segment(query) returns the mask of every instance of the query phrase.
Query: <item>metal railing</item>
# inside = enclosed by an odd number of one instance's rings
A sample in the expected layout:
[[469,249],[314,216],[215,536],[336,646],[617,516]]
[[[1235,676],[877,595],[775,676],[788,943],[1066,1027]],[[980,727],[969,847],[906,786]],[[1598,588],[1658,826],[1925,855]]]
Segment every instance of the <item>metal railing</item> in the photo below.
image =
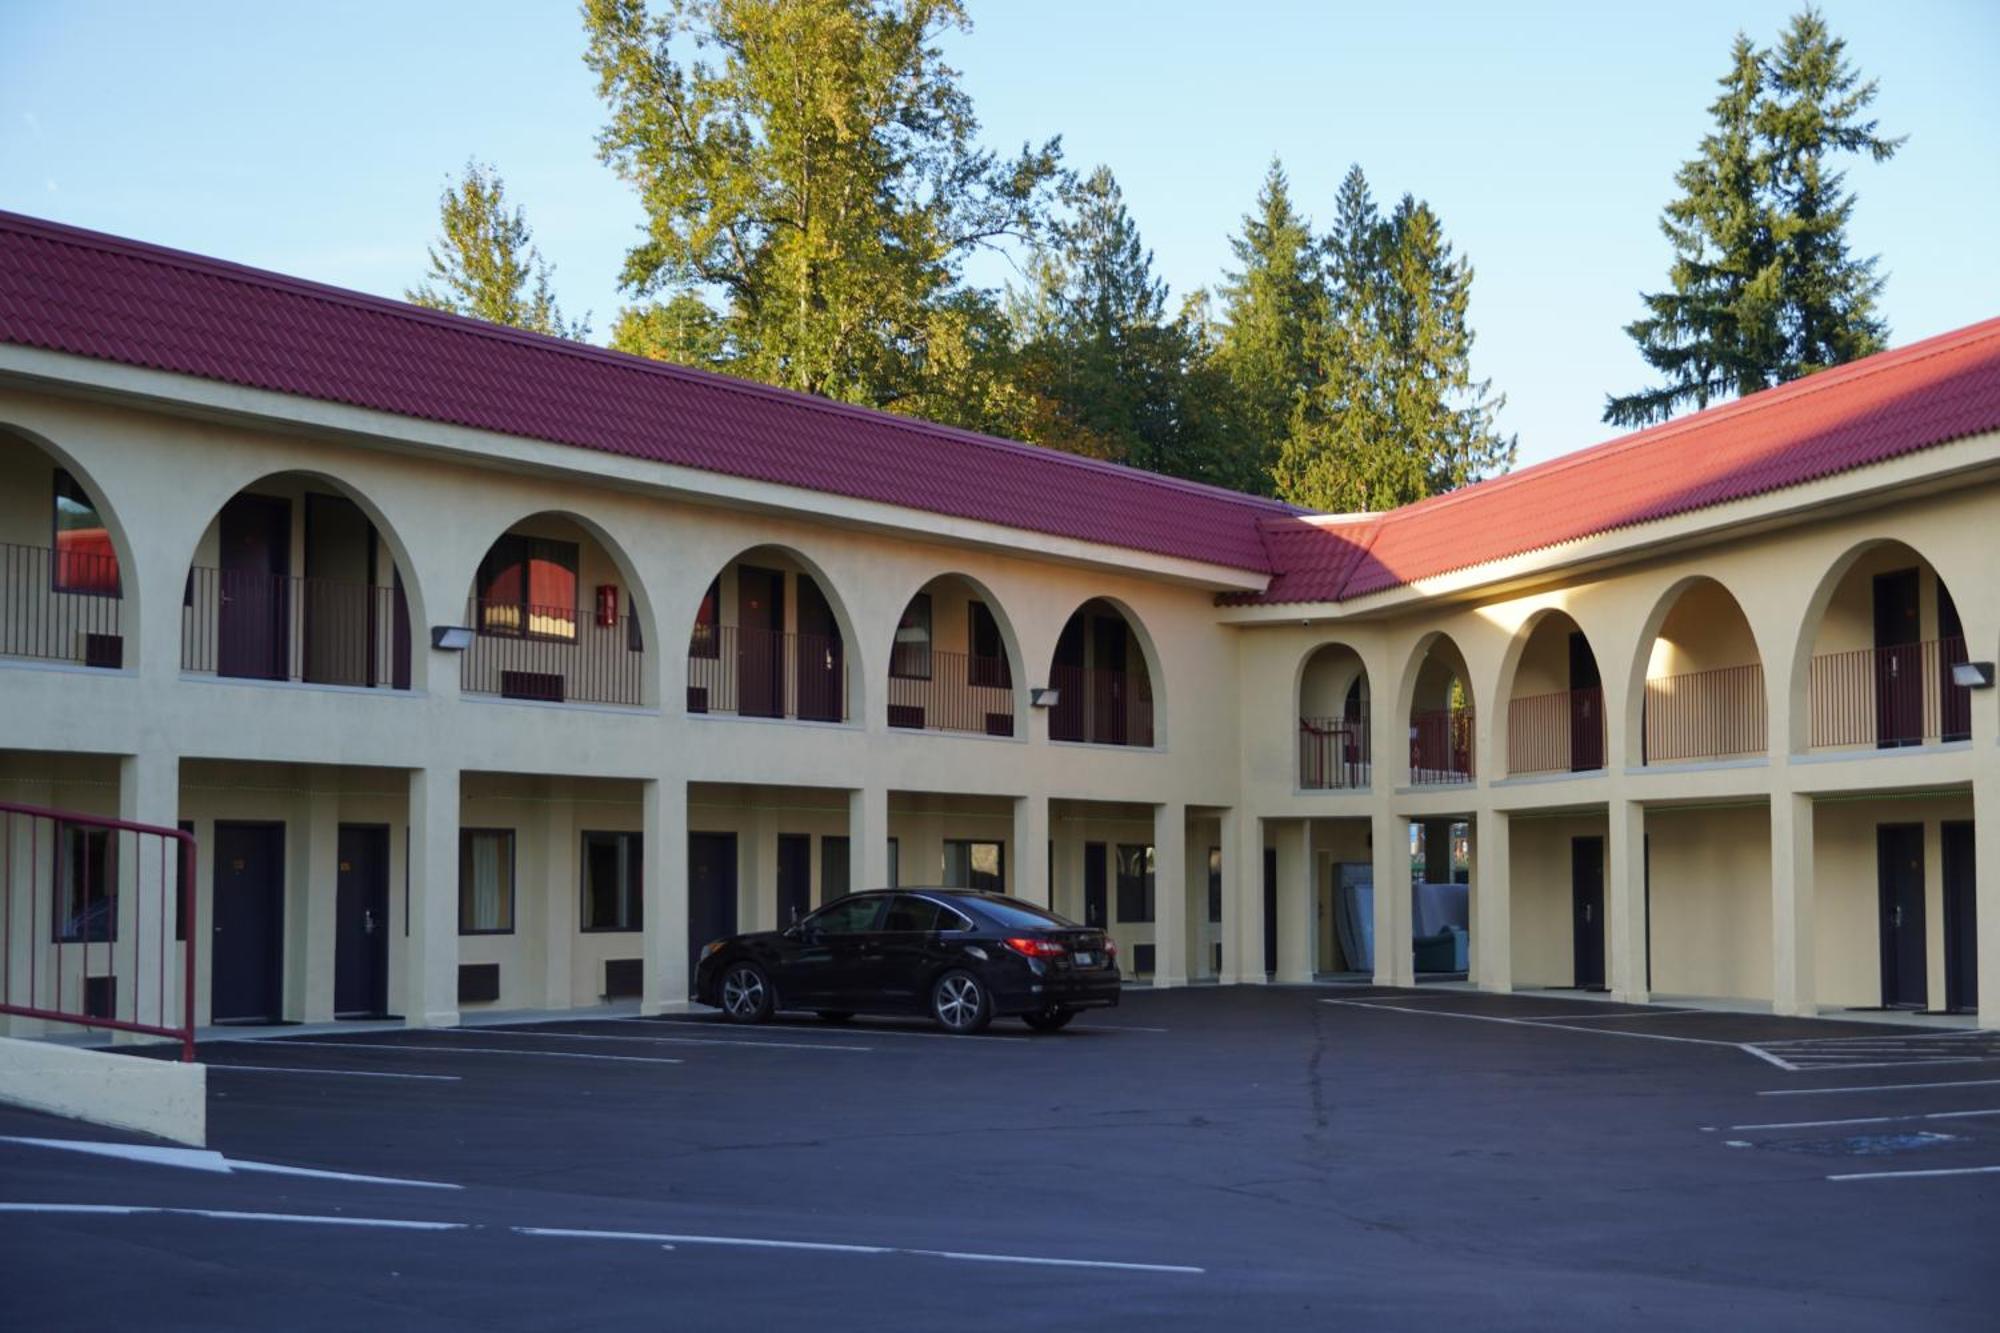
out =
[[1474,781],[1474,710],[1465,708],[1413,712],[1410,719],[1411,783],[1416,786],[1467,783]]
[[0,542],[0,657],[25,658],[115,669],[124,666],[125,651],[121,620],[124,601],[116,557]]
[[816,721],[846,721],[848,716],[847,675],[843,643],[837,636],[785,632],[733,626],[697,626],[689,641],[687,710],[691,712]]
[[1125,670],[1057,665],[1052,668],[1050,686],[1058,692],[1058,699],[1050,714],[1050,739],[1058,741],[1149,747],[1154,743],[1153,699],[1148,677]]
[[1366,714],[1358,718],[1334,717],[1301,717],[1299,743],[1299,786],[1306,790],[1349,790],[1369,787],[1371,775],[1370,730]]
[[1954,638],[1817,655],[1810,662],[1810,745],[1814,748],[1865,746],[1885,748],[1970,739],[1971,691],[1952,681],[1952,666],[1968,660],[1965,639]]
[[195,1000],[194,906],[195,846],[193,835],[177,830],[68,811],[0,802],[0,1012],[43,1021],[177,1039],[185,1061],[193,1059]]
[[645,652],[636,621],[629,616],[581,616],[575,607],[529,605],[472,599],[466,624],[475,631],[473,642],[461,656],[461,693],[543,702],[575,702],[636,706],[644,699]]
[[906,674],[891,673],[888,680],[888,724],[892,727],[1001,736],[1015,735],[1016,697],[1007,660],[941,651],[910,654],[892,664]]
[[1602,687],[1589,687],[1510,699],[1508,715],[1508,773],[1515,774],[1594,771],[1605,767],[1606,737]]
[[408,689],[410,685],[410,630],[407,605],[397,588],[359,582],[194,567],[189,571],[182,613],[182,669],[189,673],[358,687]]
[[1643,762],[1648,764],[1762,754],[1767,750],[1767,704],[1761,663],[1649,679],[1645,684],[1643,728]]

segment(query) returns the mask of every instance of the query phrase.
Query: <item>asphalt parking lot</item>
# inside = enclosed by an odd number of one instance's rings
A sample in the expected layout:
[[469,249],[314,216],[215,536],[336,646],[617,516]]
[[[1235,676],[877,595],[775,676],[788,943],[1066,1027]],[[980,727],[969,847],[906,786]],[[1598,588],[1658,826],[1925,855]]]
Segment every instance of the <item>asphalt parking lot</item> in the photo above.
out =
[[981,1038],[946,1038],[915,1022],[801,1020],[748,1031],[705,1019],[576,1019],[529,1025],[212,1043],[210,1152],[163,1151],[112,1131],[0,1109],[0,1263],[11,1327],[599,1326],[802,1328],[1545,1328],[1559,1321],[1605,1327],[1991,1328],[2000,1279],[1989,1251],[2000,1226],[2000,1044],[1992,1036],[1612,1005],[1563,996],[1318,987],[1141,992],[1053,1037],[1002,1022]]

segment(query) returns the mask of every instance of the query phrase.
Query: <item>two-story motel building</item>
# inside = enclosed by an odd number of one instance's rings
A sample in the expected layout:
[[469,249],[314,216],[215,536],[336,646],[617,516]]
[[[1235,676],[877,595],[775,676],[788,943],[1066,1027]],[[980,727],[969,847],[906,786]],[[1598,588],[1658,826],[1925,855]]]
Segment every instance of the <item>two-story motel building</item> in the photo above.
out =
[[[1794,1014],[1883,1005],[1999,1016],[2000,935],[2000,692],[1977,683],[2000,650],[2000,320],[1966,329],[1389,514],[1332,517],[0,213],[0,799],[193,830],[198,1019],[249,1022],[395,1014],[438,1026],[473,1010],[556,1010],[634,996],[652,1013],[685,1005],[691,953],[715,934],[782,923],[849,889],[902,882],[993,885],[1109,928],[1152,984],[1288,982],[1357,971],[1394,984],[1460,964],[1416,935],[1411,881],[1458,882],[1468,977],[1484,990],[1606,985],[1618,997],[1701,996]],[[87,837],[5,847],[9,884],[48,882],[35,858],[89,856]],[[38,948],[28,903],[8,897],[9,949]]]

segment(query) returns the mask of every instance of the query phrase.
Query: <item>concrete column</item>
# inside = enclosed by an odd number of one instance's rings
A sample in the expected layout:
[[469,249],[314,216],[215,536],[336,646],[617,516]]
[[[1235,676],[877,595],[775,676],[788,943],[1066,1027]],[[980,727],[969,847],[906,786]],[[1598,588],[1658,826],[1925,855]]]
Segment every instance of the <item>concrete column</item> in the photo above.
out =
[[339,863],[338,834],[338,793],[317,786],[327,775],[319,775],[305,797],[306,873],[301,898],[305,916],[298,956],[304,960],[300,1014],[306,1022],[328,1022],[334,1017]]
[[1646,809],[1640,802],[1614,798],[1607,809],[1608,828],[1606,906],[1607,981],[1615,998],[1632,1003],[1648,1003],[1650,994],[1647,976],[1647,929],[1645,849]]
[[1154,835],[1155,901],[1154,924],[1155,964],[1153,983],[1156,987],[1183,986],[1187,981],[1187,911],[1186,808],[1179,802],[1154,805]]
[[888,795],[885,788],[856,788],[849,792],[849,827],[852,888],[857,891],[889,887],[888,852]]
[[410,773],[409,850],[409,942],[405,952],[404,1011],[410,1027],[458,1025],[458,902],[460,806],[460,773],[454,768],[415,769]]
[[[550,1008],[567,1008],[573,1006],[573,945],[581,924],[581,846],[575,827],[575,808],[568,780],[559,777],[549,780],[547,801],[543,807],[543,911],[537,928],[542,937],[544,1004]],[[601,995],[601,976],[586,979],[591,996]]]
[[1471,879],[1475,916],[1470,944],[1473,973],[1470,978],[1483,990],[1506,994],[1512,990],[1511,957],[1511,817],[1498,811],[1482,811],[1471,829],[1472,862]]
[[689,1004],[689,872],[687,783],[684,778],[672,777],[642,782],[642,868],[644,976],[642,1011],[648,1016],[685,1010]]
[[1772,985],[1773,1011],[1778,1014],[1811,1016],[1817,1012],[1815,964],[1816,944],[1815,913],[1814,804],[1809,796],[1775,792],[1770,801],[1772,946]]
[[1044,906],[1052,905],[1050,877],[1049,832],[1049,807],[1047,797],[1039,794],[1014,798],[1013,804],[1013,830],[1009,858],[1013,895]]
[[[181,950],[172,946],[174,865],[180,846],[170,841],[163,866],[159,839],[124,833],[116,835],[117,921],[111,973],[117,977],[116,1017],[157,1024],[168,1016],[180,1018]],[[119,819],[173,829],[179,816],[179,756],[157,752],[121,757],[119,767]],[[47,884],[50,879],[16,878],[14,884]],[[170,1006],[162,1010],[162,981]],[[91,947],[84,954],[101,952]]]
[[1978,967],[1978,1023],[1981,1028],[2000,1029],[2000,764],[1989,745],[1986,751],[1987,762],[1974,777],[1975,906]]
[[1409,852],[1409,819],[1398,814],[1386,813],[1372,817],[1374,954],[1374,981],[1376,985],[1409,986],[1415,985],[1411,870]]
[[[1291,820],[1276,823],[1271,839],[1277,851],[1277,954],[1276,981],[1282,984],[1298,984],[1312,981],[1315,963],[1316,919],[1314,885],[1314,858],[1309,820]],[[1261,950],[1261,935],[1255,947]]]
[[1218,979],[1221,984],[1262,984],[1265,980],[1262,958],[1261,821],[1231,807],[1220,812],[1220,843],[1222,850],[1222,968]]
[[776,813],[759,806],[751,807],[747,823],[748,847],[738,853],[746,852],[744,881],[739,885],[739,906],[742,920],[748,922],[751,930],[779,929],[791,923],[778,920],[777,895]]

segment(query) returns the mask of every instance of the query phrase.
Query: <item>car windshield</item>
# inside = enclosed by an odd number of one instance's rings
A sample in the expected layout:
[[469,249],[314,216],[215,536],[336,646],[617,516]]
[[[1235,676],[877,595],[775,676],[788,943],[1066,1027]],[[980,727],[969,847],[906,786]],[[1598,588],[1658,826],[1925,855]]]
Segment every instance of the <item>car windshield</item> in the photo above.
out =
[[1001,925],[1011,928],[1044,929],[1067,929],[1076,928],[1074,923],[1049,911],[1021,901],[1002,898],[979,898],[974,901],[978,909]]

